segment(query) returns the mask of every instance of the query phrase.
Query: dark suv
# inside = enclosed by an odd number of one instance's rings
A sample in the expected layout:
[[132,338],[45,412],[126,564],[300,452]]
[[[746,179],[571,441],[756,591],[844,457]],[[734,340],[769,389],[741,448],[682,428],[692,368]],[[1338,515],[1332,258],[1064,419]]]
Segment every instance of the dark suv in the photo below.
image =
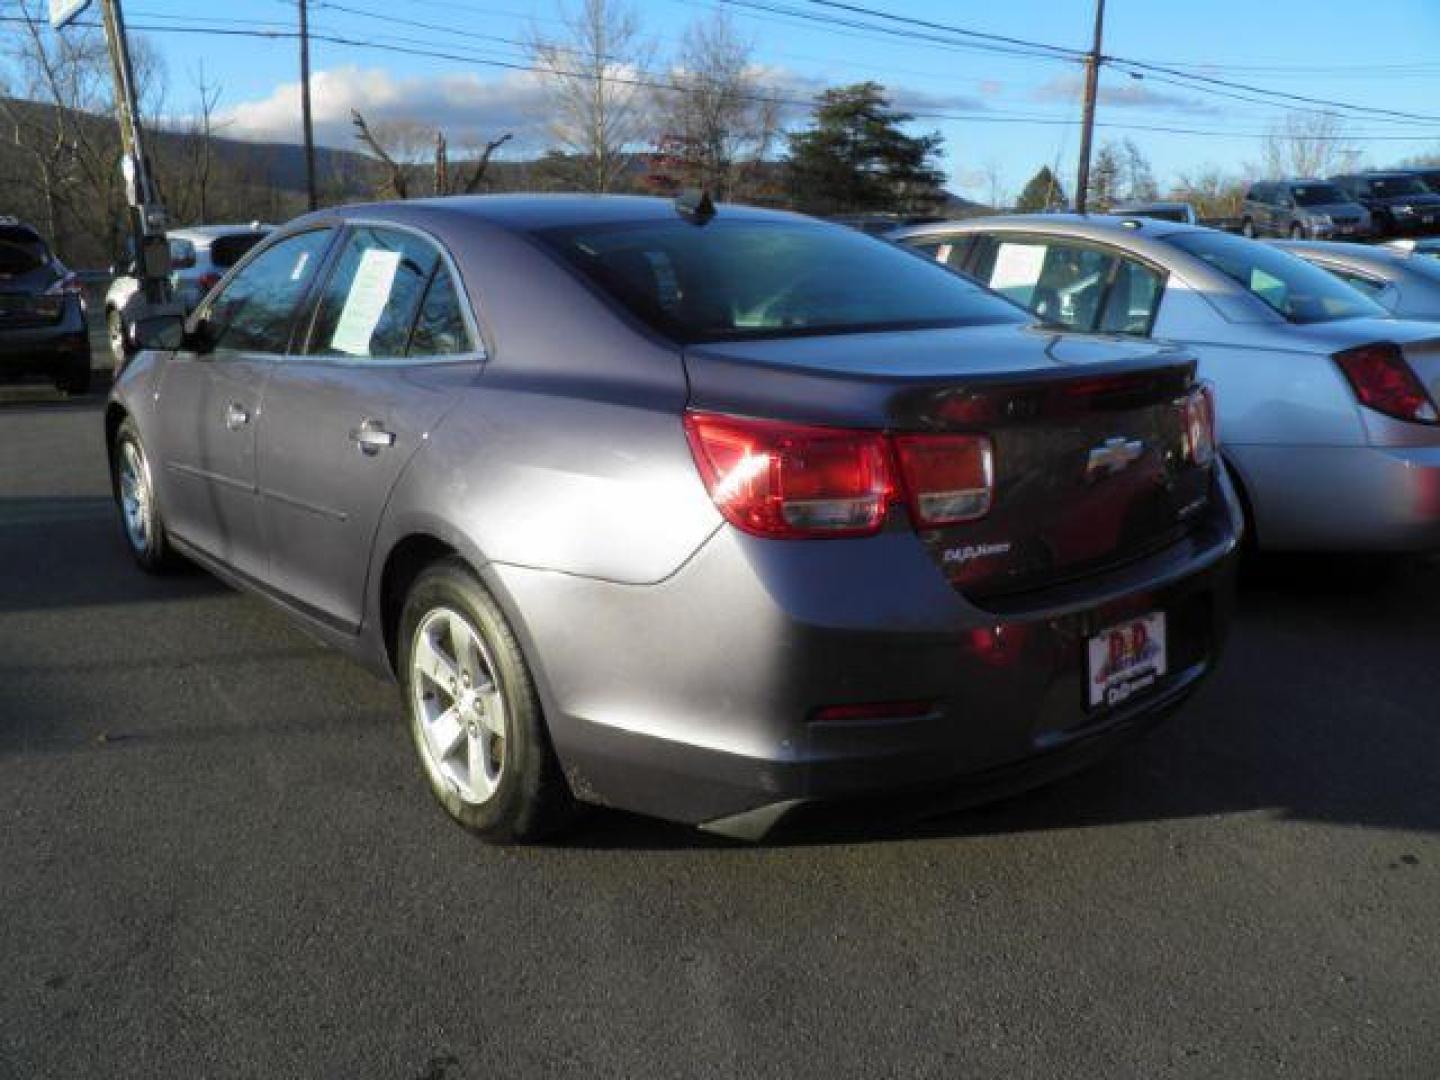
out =
[[1270,236],[1325,239],[1366,237],[1372,234],[1372,222],[1369,212],[1335,184],[1321,180],[1291,179],[1256,183],[1247,192],[1242,211],[1242,231],[1247,237]]
[[0,217],[0,375],[7,378],[31,375],[49,376],[63,393],[82,394],[90,389],[91,357],[82,287],[77,277],[55,258],[37,231],[13,218]]
[[1375,234],[1379,236],[1414,236],[1440,233],[1440,195],[1432,192],[1419,177],[1408,172],[1397,171],[1344,175],[1331,178],[1332,182],[1371,211]]

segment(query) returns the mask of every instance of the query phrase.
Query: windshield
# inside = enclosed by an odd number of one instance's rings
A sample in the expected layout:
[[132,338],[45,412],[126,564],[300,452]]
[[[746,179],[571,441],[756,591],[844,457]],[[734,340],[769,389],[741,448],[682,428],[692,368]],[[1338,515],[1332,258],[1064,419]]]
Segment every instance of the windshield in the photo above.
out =
[[42,240],[27,229],[0,226],[0,274],[8,276],[29,273],[46,265],[49,260],[48,249]]
[[1384,198],[1412,195],[1429,194],[1428,190],[1416,177],[1404,176],[1373,179],[1369,181],[1370,192],[1374,196]]
[[1188,223],[1189,219],[1184,208],[1176,207],[1145,207],[1128,211],[1117,211],[1117,213],[1127,213],[1136,216],[1179,223]]
[[1292,193],[1296,204],[1300,206],[1316,206],[1349,203],[1351,199],[1332,184],[1315,184],[1292,187]]
[[1233,235],[1213,232],[1192,232],[1166,238],[1168,242],[1177,248],[1201,259],[1244,287],[1253,295],[1288,320],[1297,323],[1316,323],[1356,317],[1385,317],[1385,309],[1330,274],[1302,260],[1274,248]]
[[673,340],[688,343],[818,334],[1027,322],[1025,313],[931,260],[849,228],[806,221],[713,220],[701,226],[678,217],[672,221],[549,229],[538,234],[543,241],[632,314]]

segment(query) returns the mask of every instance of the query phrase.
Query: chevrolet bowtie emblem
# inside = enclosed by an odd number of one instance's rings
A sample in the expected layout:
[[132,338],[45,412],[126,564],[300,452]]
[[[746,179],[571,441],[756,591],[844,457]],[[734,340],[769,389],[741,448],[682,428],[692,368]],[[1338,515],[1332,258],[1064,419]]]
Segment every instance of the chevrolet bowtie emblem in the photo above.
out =
[[1145,450],[1143,441],[1136,439],[1131,440],[1120,437],[1114,437],[1091,449],[1088,456],[1086,475],[1087,479],[1096,479],[1100,474],[1108,475],[1120,472],[1142,456]]

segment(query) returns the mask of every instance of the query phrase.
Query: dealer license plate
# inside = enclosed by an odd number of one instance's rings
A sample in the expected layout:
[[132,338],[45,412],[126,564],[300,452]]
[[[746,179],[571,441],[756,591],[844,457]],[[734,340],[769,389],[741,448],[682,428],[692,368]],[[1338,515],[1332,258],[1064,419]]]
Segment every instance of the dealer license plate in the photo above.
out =
[[1088,642],[1088,702],[1091,707],[1119,705],[1154,686],[1167,672],[1166,619],[1164,612],[1155,612],[1113,626],[1091,637]]

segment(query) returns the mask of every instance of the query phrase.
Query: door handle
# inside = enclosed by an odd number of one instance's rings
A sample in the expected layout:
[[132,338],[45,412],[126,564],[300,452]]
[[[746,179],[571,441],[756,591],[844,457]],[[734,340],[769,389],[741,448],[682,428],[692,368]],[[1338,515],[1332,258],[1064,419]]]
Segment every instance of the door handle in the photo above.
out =
[[364,454],[373,456],[383,449],[394,445],[396,438],[395,434],[385,429],[379,421],[367,419],[356,429],[351,430],[350,438]]
[[234,431],[249,423],[251,418],[249,413],[244,407],[237,403],[232,403],[226,408],[225,421],[227,429]]

